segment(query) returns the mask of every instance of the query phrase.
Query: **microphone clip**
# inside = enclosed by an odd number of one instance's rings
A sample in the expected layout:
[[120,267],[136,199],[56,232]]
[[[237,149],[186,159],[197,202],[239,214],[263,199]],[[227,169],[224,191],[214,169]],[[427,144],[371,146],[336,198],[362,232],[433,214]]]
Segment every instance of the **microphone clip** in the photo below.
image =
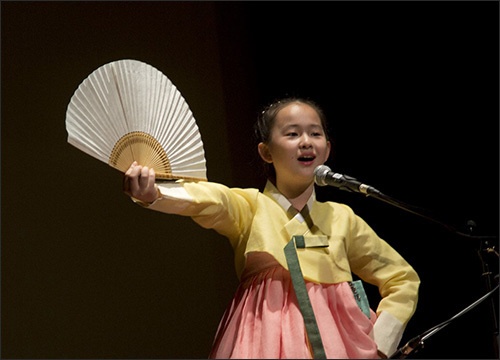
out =
[[422,335],[418,335],[409,341],[402,347],[399,349],[388,358],[391,359],[403,359],[405,358],[412,353],[417,351],[419,348],[423,347]]

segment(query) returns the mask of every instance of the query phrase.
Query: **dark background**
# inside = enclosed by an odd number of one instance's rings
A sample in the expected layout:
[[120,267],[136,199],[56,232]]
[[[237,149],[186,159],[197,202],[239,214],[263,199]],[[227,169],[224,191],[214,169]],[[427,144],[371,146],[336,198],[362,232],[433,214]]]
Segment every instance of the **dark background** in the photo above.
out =
[[[237,286],[230,246],[222,236],[194,225],[191,219],[152,212],[133,204],[121,191],[122,174],[66,143],[65,110],[75,89],[92,71],[111,61],[128,58],[146,62],[166,74],[183,94],[197,121],[204,142],[209,179],[232,186],[262,188],[264,181],[259,171],[251,128],[261,107],[278,96],[297,95],[313,98],[324,108],[332,126],[333,154],[328,164],[334,171],[353,176],[394,198],[425,210],[435,218],[465,232],[468,219],[477,222],[476,234],[495,236],[488,244],[498,251],[499,7],[498,1],[280,2],[1,2],[2,121],[1,128],[2,211],[1,228],[1,357],[12,358],[206,358],[219,321]],[[459,236],[439,225],[378,200],[332,188],[318,188],[318,198],[348,203],[415,267],[422,279],[419,305],[400,345],[463,310],[486,292],[478,252],[482,241]],[[428,339],[415,358],[495,358],[489,302],[485,301]],[[494,275],[499,273],[496,255],[485,257]],[[372,307],[376,307],[377,293],[368,286]]]

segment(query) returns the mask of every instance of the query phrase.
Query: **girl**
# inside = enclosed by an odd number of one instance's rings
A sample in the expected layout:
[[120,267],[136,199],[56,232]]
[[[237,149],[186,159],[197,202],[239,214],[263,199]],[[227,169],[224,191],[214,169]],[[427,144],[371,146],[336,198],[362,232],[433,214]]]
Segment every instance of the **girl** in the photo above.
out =
[[[240,284],[219,325],[210,358],[373,358],[386,357],[396,351],[406,325],[416,310],[420,280],[414,269],[346,205],[330,201],[321,203],[315,199],[314,170],[329,158],[331,148],[324,113],[313,101],[287,97],[267,107],[257,121],[255,133],[259,136],[258,153],[270,170],[264,191],[228,187],[207,181],[193,182],[155,183],[155,170],[134,162],[124,175],[124,190],[136,203],[153,210],[192,217],[201,227],[210,228],[227,237],[234,249],[236,270]],[[353,281],[353,274],[379,288],[381,299],[375,311],[369,308],[360,281]]]

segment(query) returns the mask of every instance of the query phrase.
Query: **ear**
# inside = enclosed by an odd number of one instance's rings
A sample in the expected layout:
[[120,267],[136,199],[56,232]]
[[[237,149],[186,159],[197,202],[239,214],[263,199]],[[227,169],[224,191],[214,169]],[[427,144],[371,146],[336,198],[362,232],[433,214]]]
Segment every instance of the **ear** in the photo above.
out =
[[324,161],[325,163],[328,159],[330,155],[331,147],[331,142],[329,141],[327,141],[327,150],[325,154],[325,158]]
[[265,143],[261,142],[258,145],[258,152],[261,157],[264,161],[268,163],[272,163],[272,157],[269,150],[268,146]]

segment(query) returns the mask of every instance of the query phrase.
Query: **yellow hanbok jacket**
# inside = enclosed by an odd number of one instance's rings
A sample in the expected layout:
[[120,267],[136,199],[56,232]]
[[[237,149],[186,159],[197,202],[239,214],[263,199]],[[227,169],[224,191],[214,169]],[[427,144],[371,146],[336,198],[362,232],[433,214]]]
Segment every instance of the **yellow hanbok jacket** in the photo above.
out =
[[297,222],[295,214],[288,208],[290,204],[268,180],[264,192],[251,188],[231,188],[214,182],[187,182],[182,180],[172,183],[157,183],[162,196],[152,204],[141,204],[149,209],[174,214],[189,216],[202,227],[212,229],[228,238],[234,250],[236,273],[240,278],[245,266],[246,254],[259,251],[271,254],[283,267],[288,268],[284,248],[293,235],[313,235],[327,240],[327,247],[296,249],[303,275],[306,280],[321,283],[336,283],[354,280],[352,274],[356,274],[362,280],[378,287],[381,298],[376,310],[378,317],[374,327],[375,339],[381,351],[388,355],[396,350],[404,329],[416,309],[420,280],[415,270],[398,252],[376,234],[374,230],[347,205],[330,201],[317,202],[314,191],[303,214],[306,221]]

